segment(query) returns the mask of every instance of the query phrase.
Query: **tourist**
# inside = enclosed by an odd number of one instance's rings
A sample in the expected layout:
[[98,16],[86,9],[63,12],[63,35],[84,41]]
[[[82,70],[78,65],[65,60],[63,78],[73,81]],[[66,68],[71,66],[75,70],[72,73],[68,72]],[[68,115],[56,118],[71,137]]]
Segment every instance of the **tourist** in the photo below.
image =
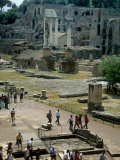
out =
[[40,154],[40,148],[37,148],[36,153],[36,160],[39,160],[41,156],[42,160],[43,159]]
[[11,113],[12,125],[15,125],[15,109],[13,108],[10,113]]
[[85,123],[84,128],[88,129],[88,124],[89,120],[87,114],[86,114],[84,118]]
[[107,158],[105,156],[105,151],[103,151],[100,156],[100,160],[107,160]]
[[75,116],[75,120],[74,131],[77,125],[78,129],[79,127],[78,115]]
[[25,150],[24,154],[24,158],[25,160],[29,160],[30,153],[29,149],[31,148],[28,146],[27,147]]
[[73,130],[73,116],[71,114],[68,121],[69,125],[69,128],[72,132]]
[[27,146],[29,146],[29,148],[31,160],[33,159],[33,147],[32,142],[33,144],[33,138],[32,138],[27,142]]
[[74,160],[82,160],[82,152],[80,155],[78,150],[75,150],[74,155]]
[[17,91],[15,91],[14,94],[14,103],[17,103]]
[[50,154],[51,160],[56,160],[56,151],[54,146],[52,146],[52,148],[50,150]]
[[9,97],[5,96],[5,109],[8,109],[8,107],[9,101],[8,103],[8,98]]
[[11,142],[9,143],[8,144],[7,153],[8,155],[9,150],[13,150],[12,147],[12,142]]
[[60,116],[59,108],[56,112],[56,121],[58,124],[59,126],[60,124],[59,122]]
[[16,137],[16,144],[18,145],[18,149],[19,149],[19,145],[21,145],[21,151],[22,149],[22,144],[23,138],[21,134],[22,133],[18,133],[18,135]]
[[8,151],[7,160],[13,160],[12,150],[10,150]]
[[20,94],[20,103],[24,102],[23,101],[24,90],[23,92],[21,89]]
[[3,153],[2,148],[4,147],[0,146],[0,160],[3,160]]
[[63,160],[68,160],[69,154],[69,150],[67,150],[63,157]]
[[81,130],[83,128],[82,125],[82,114],[80,114],[78,118],[79,126],[81,126]]
[[70,160],[74,160],[75,159],[74,156],[74,150],[72,148],[72,151],[70,153]]
[[52,121],[52,114],[50,109],[49,112],[46,117],[48,118],[48,123],[51,123]]

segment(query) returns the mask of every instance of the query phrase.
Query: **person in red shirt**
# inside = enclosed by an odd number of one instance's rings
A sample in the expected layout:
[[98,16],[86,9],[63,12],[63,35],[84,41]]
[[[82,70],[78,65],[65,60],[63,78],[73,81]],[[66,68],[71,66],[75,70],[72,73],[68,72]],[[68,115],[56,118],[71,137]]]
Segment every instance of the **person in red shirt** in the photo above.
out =
[[86,114],[84,118],[85,123],[84,128],[88,129],[88,124],[89,120],[87,114]]

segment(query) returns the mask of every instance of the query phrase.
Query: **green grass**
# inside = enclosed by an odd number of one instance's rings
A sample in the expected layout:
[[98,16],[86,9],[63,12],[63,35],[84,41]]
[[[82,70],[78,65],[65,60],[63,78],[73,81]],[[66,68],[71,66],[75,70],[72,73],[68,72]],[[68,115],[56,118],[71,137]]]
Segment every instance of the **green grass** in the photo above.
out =
[[37,74],[46,74],[55,76],[59,76],[64,77],[62,78],[66,80],[79,79],[87,79],[91,77],[88,77],[88,72],[82,72],[74,74],[60,73],[57,71],[45,71],[31,70],[27,70],[33,72]]
[[[15,72],[11,72],[10,68],[9,70],[0,70],[0,80],[3,81],[11,81],[14,80],[12,81],[21,80],[27,80],[28,78],[21,74]],[[10,72],[9,73],[9,71],[10,71]]]

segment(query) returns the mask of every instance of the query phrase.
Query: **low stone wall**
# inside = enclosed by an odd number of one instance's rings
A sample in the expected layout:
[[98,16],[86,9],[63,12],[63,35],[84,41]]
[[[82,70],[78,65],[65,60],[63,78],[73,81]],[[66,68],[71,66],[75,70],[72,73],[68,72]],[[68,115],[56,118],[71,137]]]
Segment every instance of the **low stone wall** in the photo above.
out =
[[120,115],[116,115],[115,113],[115,115],[107,112],[104,112],[92,111],[92,115],[97,118],[99,118],[105,121],[108,121],[112,123],[116,123],[120,124]]
[[73,131],[73,134],[76,134],[84,137],[88,139],[86,140],[89,144],[97,147],[98,148],[102,148],[103,146],[103,139],[102,139],[93,133],[86,129],[77,129]]
[[86,47],[82,47],[73,49],[73,57],[76,59],[89,59],[91,54],[92,54],[93,59],[97,59],[101,58],[102,54],[101,49],[91,47],[85,46]]

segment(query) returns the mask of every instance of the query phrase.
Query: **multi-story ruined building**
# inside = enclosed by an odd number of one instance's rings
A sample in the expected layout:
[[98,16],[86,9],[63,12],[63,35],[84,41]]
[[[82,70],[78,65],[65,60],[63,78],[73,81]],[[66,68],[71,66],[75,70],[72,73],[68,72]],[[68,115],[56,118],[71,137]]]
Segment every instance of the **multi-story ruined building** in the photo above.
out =
[[114,9],[95,9],[93,12],[93,20],[90,35],[90,45],[95,46],[93,47],[101,48],[102,50],[102,54],[116,54],[120,53],[120,10]]
[[[102,54],[114,54],[114,53],[118,54],[120,49],[120,10],[114,9],[109,9],[101,8],[99,9],[95,8],[91,8],[79,7],[72,5],[65,5],[67,6],[60,5],[56,5],[44,4],[42,5],[31,5],[31,6],[27,8],[27,10],[24,15],[22,15],[20,19],[16,21],[16,23],[11,26],[7,26],[6,29],[2,26],[0,26],[0,37],[2,38],[19,39],[27,39],[27,41],[31,43],[36,47],[34,48],[39,49],[43,47],[44,41],[44,21],[45,11],[46,9],[55,10],[58,20],[58,38],[60,33],[63,33],[64,36],[67,34],[68,28],[71,28],[71,32],[72,46],[91,46],[99,48],[102,50]],[[65,40],[66,42],[66,36],[64,40],[58,39],[58,41],[60,46],[62,46],[66,45]],[[52,28],[55,32],[55,24],[53,24]],[[61,43],[65,43],[64,45]],[[51,37],[54,37],[54,33],[53,36]]]

